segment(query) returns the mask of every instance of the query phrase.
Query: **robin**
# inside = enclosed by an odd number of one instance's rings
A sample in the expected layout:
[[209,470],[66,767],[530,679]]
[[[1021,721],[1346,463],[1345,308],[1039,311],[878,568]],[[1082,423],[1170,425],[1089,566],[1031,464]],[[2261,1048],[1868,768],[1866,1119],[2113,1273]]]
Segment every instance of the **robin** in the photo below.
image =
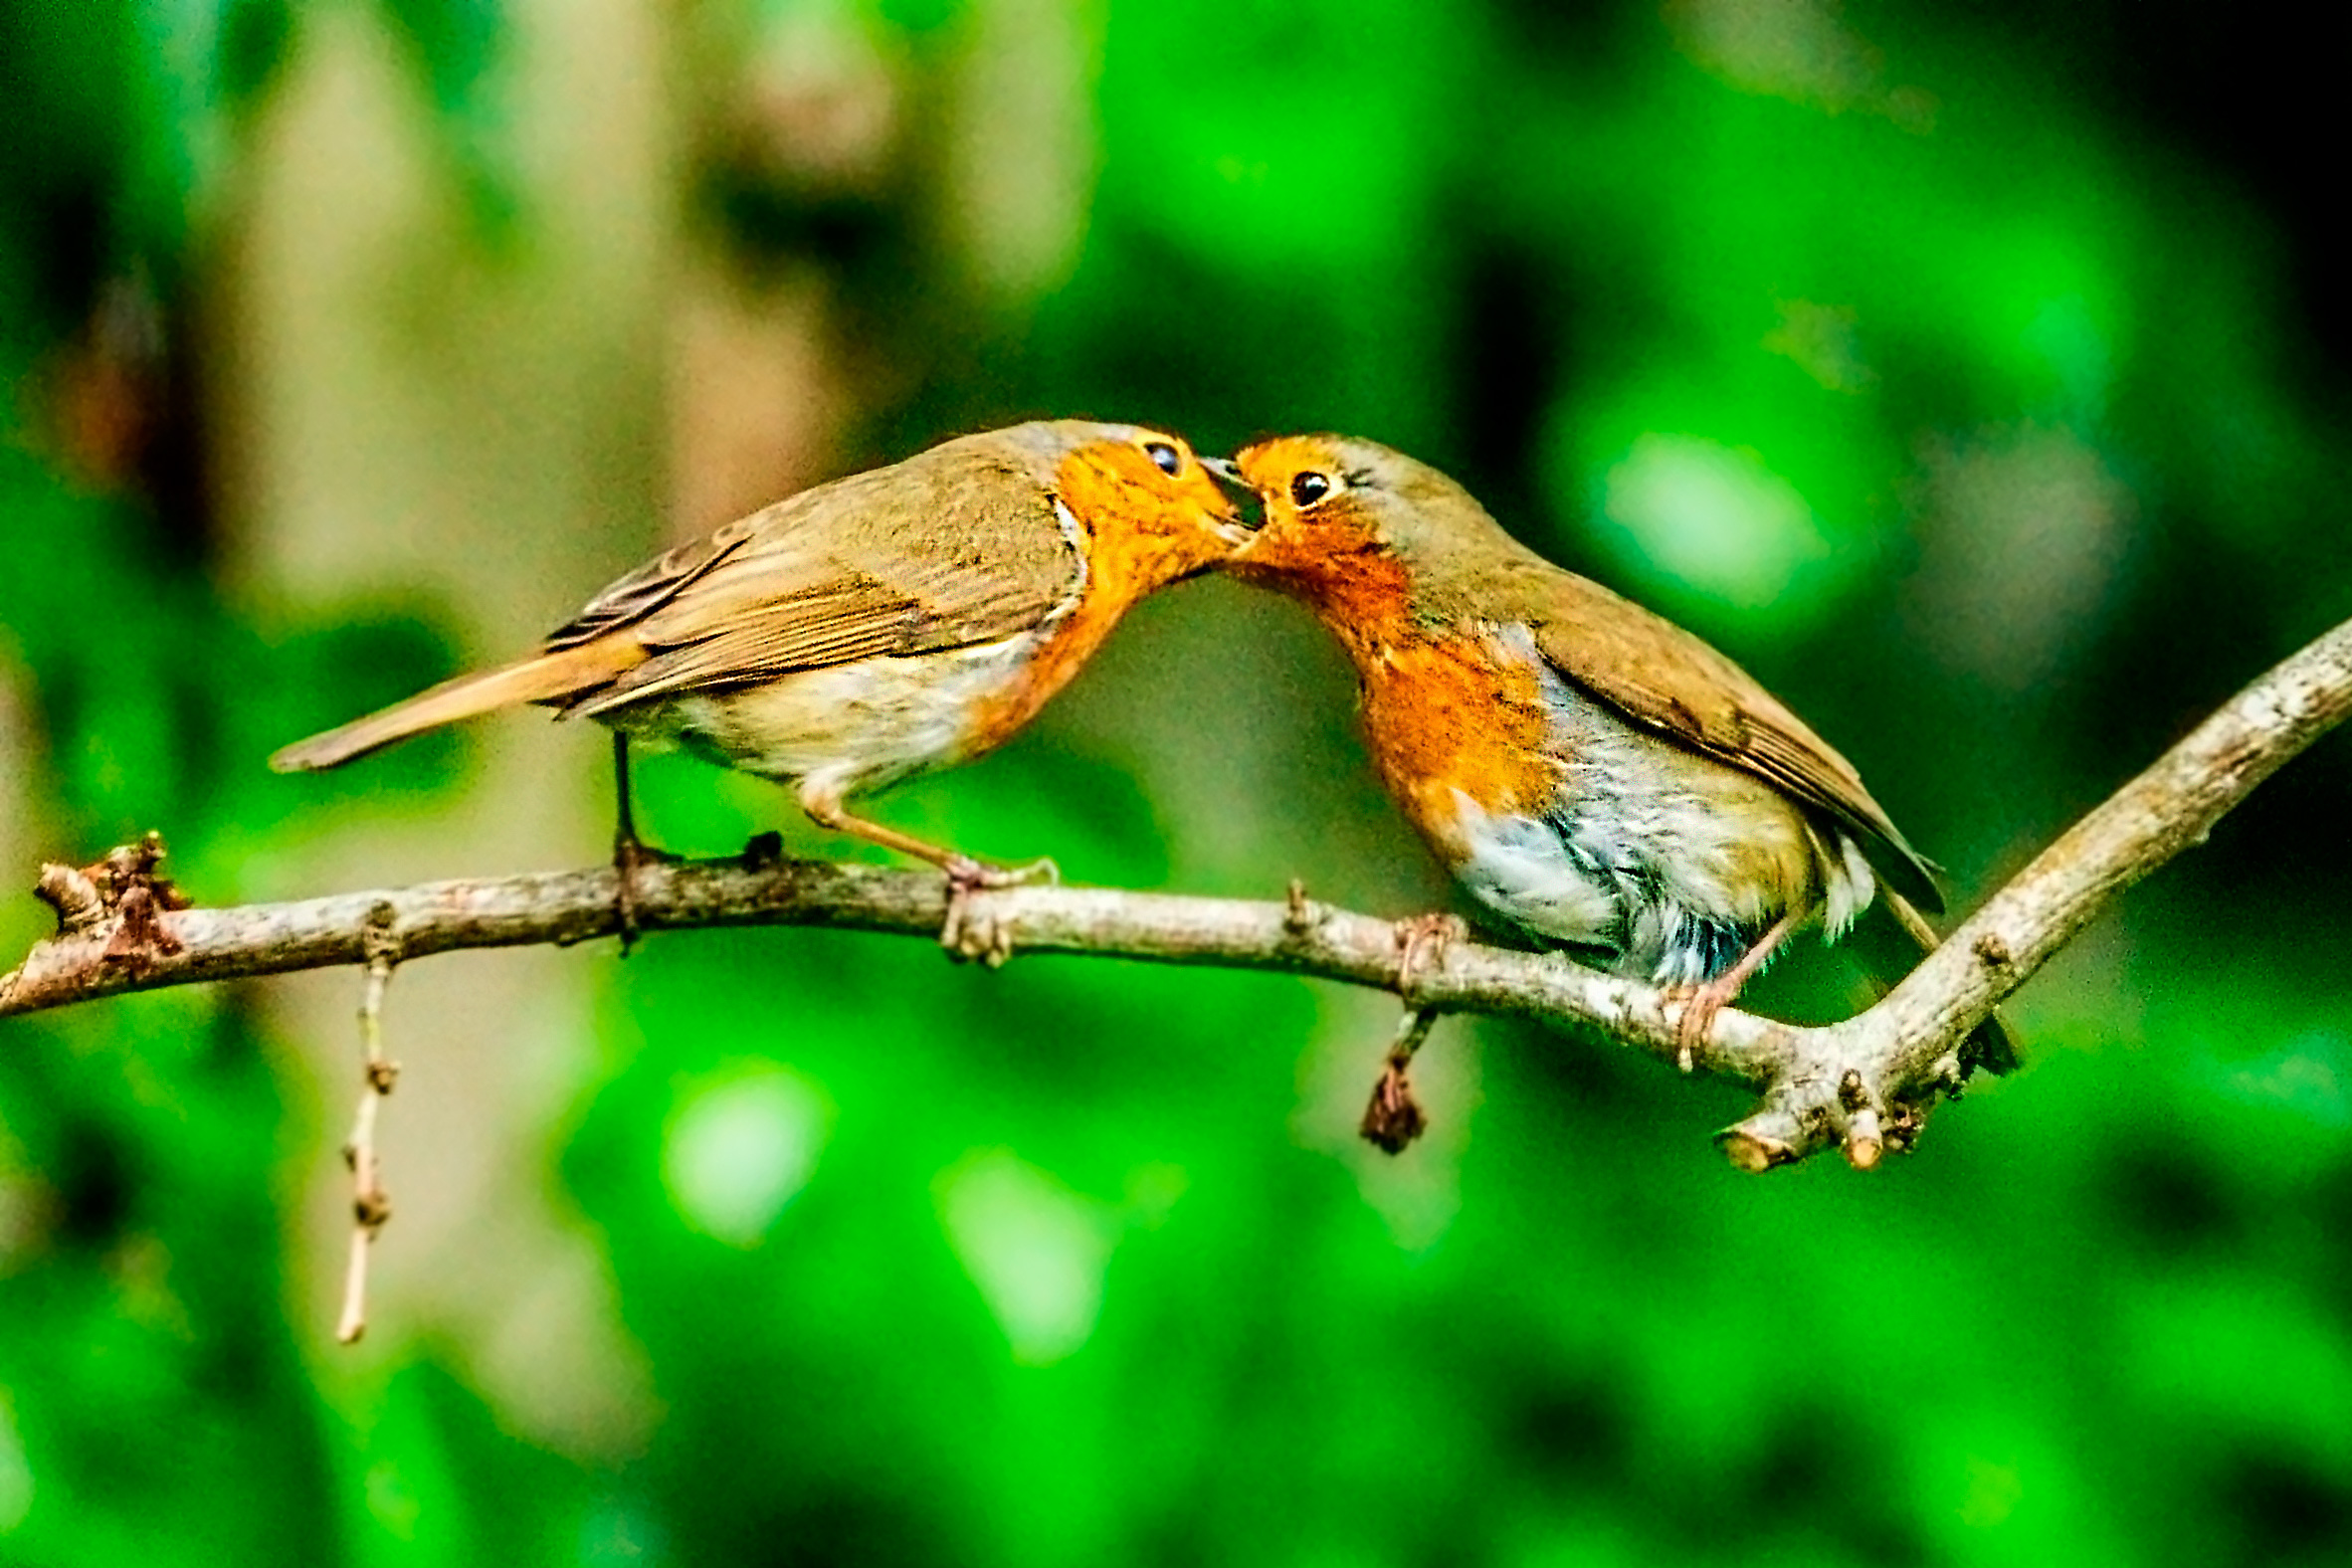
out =
[[[1382,780],[1435,853],[1482,907],[1542,944],[1564,946],[1613,973],[1646,979],[1685,998],[1677,1027],[1685,1070],[1714,1016],[1801,925],[1818,916],[1834,941],[1876,896],[1924,951],[1938,940],[1919,910],[1943,908],[1930,869],[1870,795],[1851,764],[1730,660],[1692,635],[1519,544],[1459,485],[1426,465],[1369,441],[1314,434],[1271,439],[1212,469],[1262,499],[1265,524],[1223,567],[1304,601],[1345,648],[1358,674],[1369,745]],[[1968,1063],[2006,1072],[2015,1050],[1996,1021],[1973,1038]]]
[[1156,588],[1205,569],[1247,537],[1236,507],[1182,439],[1143,427],[1054,420],[951,439],[902,462],[813,488],[669,552],[610,584],[526,659],[448,682],[375,714],[286,748],[271,760],[280,772],[331,768],[419,732],[508,705],[530,703],[600,720],[613,728],[618,802],[616,849],[624,938],[634,933],[631,874],[643,855],[629,808],[628,743],[674,745],[787,785],[814,822],[940,866],[958,901],[974,889],[1054,873],[1050,861],[1007,872],[850,812],[847,800],[929,769],[974,759],[1006,740],[1073,677],[1130,606]]

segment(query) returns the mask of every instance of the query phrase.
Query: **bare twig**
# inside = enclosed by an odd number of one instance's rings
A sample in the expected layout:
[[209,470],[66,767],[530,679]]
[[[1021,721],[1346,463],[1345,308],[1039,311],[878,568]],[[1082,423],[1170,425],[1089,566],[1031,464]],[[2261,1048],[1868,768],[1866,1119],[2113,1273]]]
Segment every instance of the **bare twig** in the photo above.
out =
[[[1935,1098],[1962,1080],[1958,1043],[2123,889],[2193,844],[2274,770],[2352,712],[2352,623],[2274,668],[2046,851],[1877,1005],[1858,1017],[1824,1028],[1799,1028],[1724,1009],[1694,1053],[1694,1067],[1763,1090],[1762,1108],[1721,1136],[1734,1162],[1759,1171],[1838,1143],[1861,1169],[1910,1145]],[[1407,993],[1416,1009],[1512,1015],[1595,1030],[1669,1062],[1676,1060],[1675,1004],[1652,986],[1587,971],[1563,958],[1456,941],[1436,953],[1400,951],[1395,923],[1312,903],[1295,883],[1283,902],[1248,902],[1058,886],[992,888],[974,894],[993,919],[1017,923],[1024,952],[1087,954],[1291,973]],[[576,942],[616,933],[614,873],[600,870],[426,884],[395,891],[221,909],[156,909],[135,955],[115,951],[127,915],[113,907],[37,945],[18,970],[0,977],[0,1017],[163,986],[369,962],[369,916],[381,906],[403,962],[452,949]],[[719,925],[803,925],[932,936],[946,919],[946,887],[934,873],[780,860],[764,842],[742,860],[641,867],[635,916],[645,931]]]
[[380,1103],[394,1091],[400,1065],[385,1058],[382,1046],[382,1004],[399,951],[395,934],[396,910],[381,901],[370,910],[365,930],[367,967],[358,1019],[362,1049],[362,1083],[351,1136],[343,1152],[353,1175],[353,1223],[342,1307],[335,1336],[343,1344],[355,1343],[364,1333],[367,1273],[372,1244],[392,1215],[389,1197],[383,1186],[375,1132]]
[[[458,881],[274,904],[185,910],[165,917],[180,950],[138,969],[99,962],[108,922],[40,942],[18,970],[0,978],[0,1017],[173,985],[366,963],[363,924],[377,905],[388,905],[404,963],[452,950],[546,944],[567,945],[616,934],[614,873],[598,869]],[[1298,915],[1286,904],[1072,887],[1026,886],[978,891],[992,918],[1017,920],[1025,954],[1078,953],[1299,974],[1397,991],[1404,967],[1393,921],[1308,903]],[[762,857],[757,867],[735,859],[646,866],[638,869],[637,921],[647,933],[710,926],[791,925],[934,937],[946,914],[946,884],[935,873]],[[1440,1010],[1515,1014],[1560,1023],[1590,1023],[1670,1058],[1673,1047],[1663,998],[1650,986],[1597,974],[1558,957],[1460,942],[1414,972],[1414,1001]],[[1711,1069],[1762,1086],[1785,1049],[1788,1027],[1726,1011],[1705,1062]]]

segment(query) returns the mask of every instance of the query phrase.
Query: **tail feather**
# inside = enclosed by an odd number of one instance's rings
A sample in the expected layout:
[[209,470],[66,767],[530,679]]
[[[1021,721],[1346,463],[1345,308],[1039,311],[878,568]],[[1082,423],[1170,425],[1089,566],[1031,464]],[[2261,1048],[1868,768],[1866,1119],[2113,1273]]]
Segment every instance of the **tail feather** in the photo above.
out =
[[562,699],[605,683],[646,656],[632,640],[609,638],[451,680],[387,708],[284,748],[269,760],[273,769],[283,772],[329,769],[421,732],[505,706]]
[[[1989,1016],[1963,1043],[1960,1055],[1964,1066],[1979,1067],[1997,1075],[2010,1073],[2022,1063],[2015,1037],[1996,1013]],[[1940,946],[1942,938],[1914,905],[1894,888],[1881,886],[1880,897],[1900,928],[1927,954]]]

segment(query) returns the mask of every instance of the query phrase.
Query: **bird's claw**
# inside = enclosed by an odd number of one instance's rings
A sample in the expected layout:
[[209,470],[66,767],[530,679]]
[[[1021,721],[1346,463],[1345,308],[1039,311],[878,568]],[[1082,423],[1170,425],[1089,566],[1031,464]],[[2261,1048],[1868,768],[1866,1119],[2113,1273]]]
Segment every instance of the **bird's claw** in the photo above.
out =
[[1448,912],[1432,912],[1394,922],[1394,933],[1399,952],[1398,993],[1408,1006],[1413,1004],[1415,976],[1424,968],[1443,963],[1447,950],[1455,940],[1468,938],[1469,928],[1460,917]]
[[1694,1072],[1697,1053],[1704,1044],[1716,1016],[1737,995],[1737,988],[1710,982],[1701,985],[1670,987],[1666,992],[1669,1002],[1679,1000],[1680,1010],[1676,1023],[1676,1067],[1684,1076]]
[[646,865],[679,863],[683,857],[645,844],[632,833],[625,833],[615,839],[613,863],[616,875],[615,908],[622,956],[627,958],[640,934],[638,915],[637,872]]
[[1001,967],[1013,955],[1013,920],[1008,916],[983,914],[972,906],[977,892],[1029,885],[1060,885],[1060,868],[1049,858],[1016,867],[990,867],[967,857],[957,857],[944,865],[948,890],[947,910],[938,940],[953,961],[978,961],[993,969]]

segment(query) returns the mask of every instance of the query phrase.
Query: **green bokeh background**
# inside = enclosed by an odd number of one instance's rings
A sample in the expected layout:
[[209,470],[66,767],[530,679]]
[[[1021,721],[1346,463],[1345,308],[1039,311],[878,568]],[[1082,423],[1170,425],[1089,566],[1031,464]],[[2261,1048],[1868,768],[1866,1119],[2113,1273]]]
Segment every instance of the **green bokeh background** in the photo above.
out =
[[[958,430],[1063,412],[1163,422],[1214,450],[1286,428],[1360,431],[1448,467],[1539,548],[1665,609],[1729,649],[1839,743],[1967,902],[2257,670],[2349,613],[2343,281],[2287,165],[2348,57],[2174,7],[1683,0],[1657,5],[755,0],[695,7],[478,0],[34,0],[0,18],[0,878],[159,830],[205,902],[532,865],[537,846],[460,830],[514,746],[570,863],[592,860],[607,787],[596,739],[505,716],[324,779],[268,775],[274,746],[524,639],[682,526],[678,473],[738,400],[696,381],[667,323],[697,288],[763,322],[815,314],[820,353],[773,375],[825,390],[793,447],[800,481],[887,460]],[[1596,1040],[1454,1022],[1430,1053],[1431,1139],[1391,1164],[1349,1136],[1391,1014],[1307,983],[1062,959],[956,970],[922,944],[798,931],[699,933],[550,955],[437,959],[397,978],[388,1017],[409,1078],[386,1112],[395,1221],[376,1250],[376,1324],[353,1350],[329,1342],[343,1238],[335,1148],[352,1087],[346,976],[146,997],[0,1024],[0,1563],[2317,1563],[2352,1559],[2352,926],[2343,741],[2324,743],[2079,942],[2017,1000],[2029,1069],[1939,1113],[1918,1153],[1865,1180],[1829,1161],[1748,1180],[1707,1146],[1742,1101]],[[1289,608],[1214,584],[1151,606],[1036,729],[989,763],[897,791],[880,813],[987,854],[1053,854],[1081,881],[1264,897],[1296,874],[1322,895],[1401,916],[1446,894],[1365,774],[1337,662]],[[713,854],[789,814],[769,788],[666,759],[642,771],[655,836]],[[446,1018],[524,1019],[554,1069],[516,1091],[480,1039],[402,1025],[428,995]],[[1856,978],[1810,946],[1754,998],[1803,1017],[1852,1005]],[[454,1102],[517,1105],[461,1184]],[[589,1282],[545,1300],[499,1263],[545,1254]],[[343,243],[373,270],[324,304],[301,287]],[[44,927],[25,897],[0,907],[0,955]],[[605,190],[635,190],[626,236],[591,221]],[[323,151],[301,126],[371,126]]]

